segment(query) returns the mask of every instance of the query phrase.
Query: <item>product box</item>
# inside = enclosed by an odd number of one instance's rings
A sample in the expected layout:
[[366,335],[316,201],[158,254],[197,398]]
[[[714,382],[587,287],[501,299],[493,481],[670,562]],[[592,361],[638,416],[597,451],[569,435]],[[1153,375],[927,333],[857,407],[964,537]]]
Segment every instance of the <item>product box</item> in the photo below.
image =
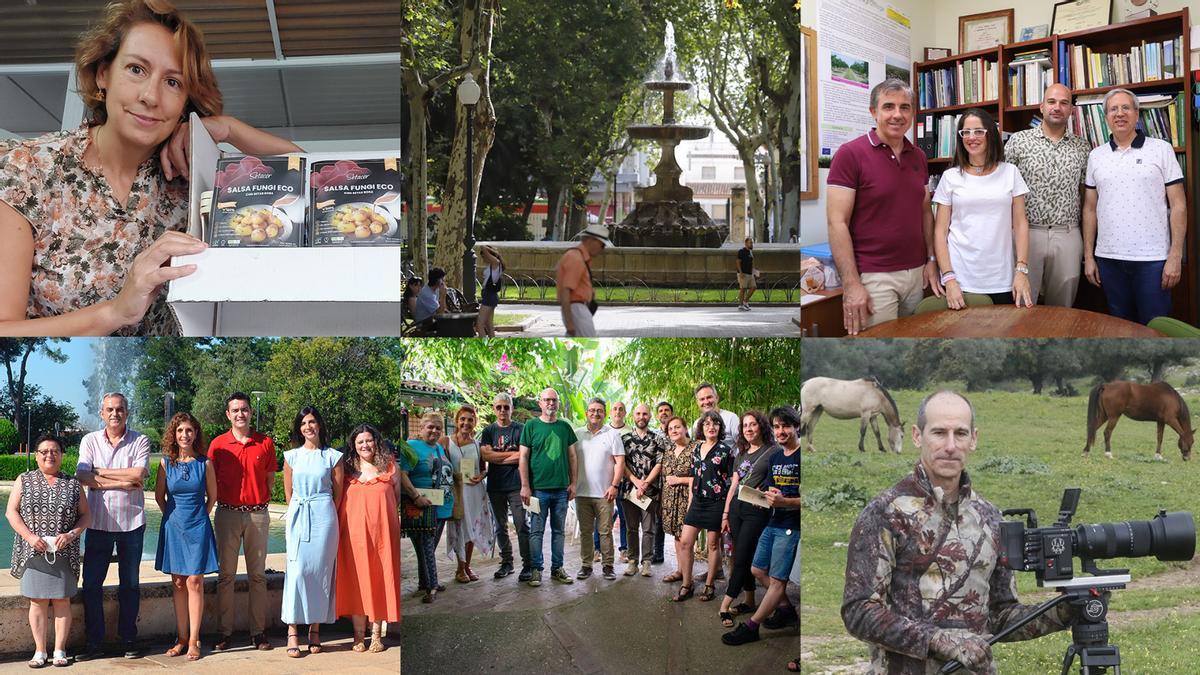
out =
[[210,225],[209,244],[215,247],[298,247],[303,245],[305,218],[305,158],[296,156],[267,157],[244,156],[219,160],[216,168]]
[[399,158],[380,159],[347,159],[313,162],[309,182],[312,204],[312,228],[309,242],[318,246],[401,245],[399,226],[401,213]]

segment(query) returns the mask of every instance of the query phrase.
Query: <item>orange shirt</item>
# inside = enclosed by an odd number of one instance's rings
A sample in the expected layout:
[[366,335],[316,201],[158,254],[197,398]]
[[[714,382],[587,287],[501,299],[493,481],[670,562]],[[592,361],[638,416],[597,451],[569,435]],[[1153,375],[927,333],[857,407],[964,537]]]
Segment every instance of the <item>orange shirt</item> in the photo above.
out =
[[567,251],[559,261],[556,267],[556,284],[558,288],[565,288],[570,290],[570,303],[586,303],[593,299],[593,289],[587,265],[591,257],[587,250],[581,244]]

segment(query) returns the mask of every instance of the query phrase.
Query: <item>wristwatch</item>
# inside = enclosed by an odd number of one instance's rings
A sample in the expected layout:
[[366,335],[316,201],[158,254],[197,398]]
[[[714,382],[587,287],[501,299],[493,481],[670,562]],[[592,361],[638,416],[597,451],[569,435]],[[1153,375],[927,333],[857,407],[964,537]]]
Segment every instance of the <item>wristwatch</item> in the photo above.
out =
[[1015,266],[1014,271],[1022,273],[1029,274],[1029,269],[1027,265],[1023,262],[1018,262]]

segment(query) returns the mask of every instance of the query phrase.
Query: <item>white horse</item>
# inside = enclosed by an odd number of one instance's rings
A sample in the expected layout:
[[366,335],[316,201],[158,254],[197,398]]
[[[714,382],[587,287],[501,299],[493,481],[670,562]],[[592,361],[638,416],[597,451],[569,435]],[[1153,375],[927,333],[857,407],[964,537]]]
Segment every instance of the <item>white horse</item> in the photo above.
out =
[[824,377],[814,377],[804,382],[801,391],[801,417],[800,432],[805,438],[808,451],[815,450],[812,441],[814,427],[823,412],[837,419],[860,419],[859,451],[865,453],[864,442],[868,422],[876,437],[879,451],[886,452],[881,437],[876,417],[882,414],[888,426],[889,445],[894,452],[900,453],[903,446],[903,426],[896,403],[882,385],[876,379],[840,380]]

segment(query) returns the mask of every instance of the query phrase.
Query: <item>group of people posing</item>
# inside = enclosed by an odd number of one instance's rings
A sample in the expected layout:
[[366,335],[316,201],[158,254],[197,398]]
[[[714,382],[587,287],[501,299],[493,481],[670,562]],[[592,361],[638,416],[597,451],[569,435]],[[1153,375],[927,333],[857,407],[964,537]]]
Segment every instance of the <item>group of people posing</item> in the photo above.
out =
[[[117,630],[127,658],[138,658],[139,573],[146,525],[144,484],[150,469],[150,439],[127,426],[128,407],[125,395],[110,392],[103,397],[100,413],[105,428],[82,437],[75,476],[62,473],[63,441],[47,435],[36,442],[37,468],[20,475],[9,497],[6,516],[15,531],[11,572],[30,601],[30,623],[36,648],[29,666],[67,665],[66,643],[71,623],[70,605],[82,567],[86,645],[75,661],[105,656],[104,583],[115,548],[119,577]],[[355,651],[367,651],[365,633],[368,620],[373,624],[370,651],[383,651],[380,621],[400,621],[399,526],[396,462],[374,427],[362,424],[349,433],[346,453],[328,446],[329,433],[317,408],[305,407],[296,414],[290,440],[294,448],[283,454],[287,561],[280,619],[288,626],[287,656],[300,657],[297,625],[308,625],[307,651],[321,652],[319,625],[352,616]],[[240,549],[244,551],[249,588],[248,619],[252,644],[261,651],[273,648],[266,635],[268,599],[265,571],[270,515],[268,508],[278,468],[274,440],[252,428],[253,414],[248,396],[239,392],[228,396],[225,413],[231,428],[206,444],[200,423],[187,411],[174,414],[164,432],[153,494],[162,512],[154,569],[172,576],[178,639],[166,655],[200,659],[205,574],[217,572],[217,652],[231,647],[235,624],[234,587]],[[47,619],[52,607],[55,631],[53,655],[46,651]]]
[[1003,144],[997,122],[987,110],[971,107],[958,118],[955,154],[931,195],[926,155],[906,138],[914,116],[913,89],[904,81],[889,78],[871,90],[870,111],[877,125],[865,135],[841,146],[834,157],[828,179],[828,235],[843,287],[843,322],[848,333],[913,313],[928,288],[955,310],[967,306],[966,294],[987,295],[996,304],[1073,306],[1081,274],[1103,290],[1110,315],[1144,324],[1171,311],[1171,289],[1180,281],[1186,226],[1186,198],[1183,173],[1169,142],[1147,136],[1138,128],[1139,100],[1129,89],[1108,90],[1102,104],[1110,133],[1109,142],[1094,148],[1068,128],[1073,110],[1071,90],[1061,83],[1047,87],[1040,105],[1041,125],[1017,132]]
[[[700,600],[714,600],[717,576],[723,572],[721,534],[730,533],[733,540],[730,573],[717,617],[723,626],[733,628],[737,613],[750,617],[722,638],[726,644],[737,645],[759,639],[759,625],[780,629],[798,623],[798,614],[784,593],[794,565],[798,566],[800,489],[799,414],[790,406],[738,415],[721,409],[715,387],[705,382],[694,389],[701,416],[691,427],[666,401],[656,404],[659,430],[650,429],[651,407],[643,403],[632,408],[633,425],[625,425],[625,404],[612,403],[613,421],[606,423],[610,409],[604,399],[588,400],[585,425],[575,429],[559,417],[559,393],[552,387],[538,394],[540,415],[523,423],[513,420],[513,397],[504,392],[493,399],[495,421],[475,436],[477,410],[465,405],[454,414],[454,434],[442,437],[443,419],[435,412],[421,419],[420,438],[410,442],[418,457],[415,463],[401,465],[403,528],[417,551],[419,588],[427,604],[446,588],[438,580],[435,551],[443,531],[450,531],[450,547],[460,563],[455,579],[466,584],[479,579],[470,566],[473,544],[489,548],[498,541],[501,563],[493,577],[500,580],[516,572],[508,524],[510,516],[516,530],[522,565],[517,580],[540,587],[546,567],[542,549],[547,523],[551,531],[550,579],[563,585],[590,578],[598,561],[604,579],[617,579],[612,523],[619,517],[626,565],[622,576],[652,576],[651,564],[663,561],[663,532],[674,536],[677,568],[662,581],[682,583],[670,600],[684,601],[694,596],[693,551],[698,539],[705,540],[708,564]],[[564,568],[565,521],[572,499],[580,529],[581,566],[574,578]],[[737,498],[740,485],[754,490],[758,503]],[[429,489],[441,492],[439,506],[428,498]],[[755,600],[759,584],[767,590],[761,602]]]

